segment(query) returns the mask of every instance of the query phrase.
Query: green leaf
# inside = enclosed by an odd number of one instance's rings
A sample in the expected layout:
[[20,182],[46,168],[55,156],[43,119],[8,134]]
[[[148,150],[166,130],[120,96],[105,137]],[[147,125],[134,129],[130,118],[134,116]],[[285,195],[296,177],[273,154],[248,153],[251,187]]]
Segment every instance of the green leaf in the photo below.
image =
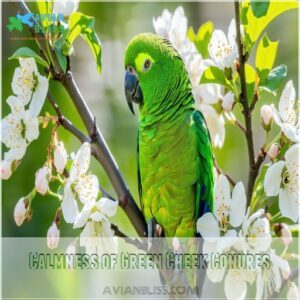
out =
[[26,58],[31,57],[35,59],[36,63],[38,63],[46,67],[48,67],[48,63],[35,52],[31,49],[27,47],[22,47],[20,48],[14,52],[14,54],[8,59],[13,59]]
[[224,72],[222,70],[215,66],[211,66],[205,70],[200,80],[200,84],[211,83],[215,83],[223,85],[232,90],[232,86],[230,82],[225,76]]
[[255,17],[258,18],[262,17],[266,15],[270,4],[270,1],[268,0],[260,1],[262,0],[256,1],[258,0],[251,0],[250,2],[251,8]]
[[276,92],[279,87],[287,75],[287,67],[284,65],[280,65],[272,70],[267,77],[263,85],[262,84],[262,88],[274,94],[276,94]]
[[270,41],[267,36],[266,34],[265,34],[260,41],[257,49],[256,56],[255,65],[258,71],[260,79],[260,82],[264,82],[266,78],[273,66],[276,56],[278,45],[278,41],[274,42]]
[[47,0],[38,0],[36,2],[40,16],[42,24],[43,27],[47,27],[51,25],[51,18],[46,17],[52,14],[52,8],[51,1]]
[[245,36],[245,40],[248,41],[247,49],[249,52],[253,45],[257,40],[262,32],[271,21],[278,16],[284,12],[291,9],[298,8],[298,1],[296,0],[275,1],[271,1],[268,9],[266,15],[258,18],[254,15],[253,9],[249,3],[249,0],[243,1],[242,10],[242,15],[241,20],[244,26]]
[[58,39],[56,41],[54,45],[54,50],[58,60],[60,66],[63,71],[66,72],[67,70],[67,58],[64,54],[62,48],[64,43],[65,37],[65,33],[63,33],[63,35]]
[[58,60],[60,66],[63,71],[66,72],[67,70],[67,59],[66,57],[62,52],[61,48],[57,47],[58,46],[54,46],[54,50]]
[[96,60],[97,65],[97,69],[100,74],[101,70],[101,44],[99,39],[94,29],[94,18],[83,14],[78,12],[75,12],[70,15],[69,20],[69,29],[62,49],[64,55],[68,55],[71,47],[75,39],[80,35],[86,40]]
[[208,57],[208,47],[212,34],[214,27],[213,23],[211,21],[205,22],[207,23],[202,24],[198,30],[197,34],[195,33],[193,28],[191,26],[188,30],[188,31],[187,35],[190,41],[194,43],[197,49],[202,56],[204,58]]
[[248,102],[251,103],[254,97],[255,88],[255,84],[257,79],[257,76],[255,71],[253,67],[248,64],[246,64],[245,67],[246,86],[247,98]]

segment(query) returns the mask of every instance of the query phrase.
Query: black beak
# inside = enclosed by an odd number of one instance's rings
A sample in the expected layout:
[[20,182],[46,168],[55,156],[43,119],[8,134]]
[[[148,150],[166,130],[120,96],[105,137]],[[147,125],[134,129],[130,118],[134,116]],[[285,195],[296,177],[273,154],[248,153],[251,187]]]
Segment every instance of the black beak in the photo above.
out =
[[137,75],[134,73],[127,70],[125,76],[125,93],[128,105],[132,113],[135,114],[134,111],[132,102],[133,103],[142,104],[143,102],[143,96],[142,92]]

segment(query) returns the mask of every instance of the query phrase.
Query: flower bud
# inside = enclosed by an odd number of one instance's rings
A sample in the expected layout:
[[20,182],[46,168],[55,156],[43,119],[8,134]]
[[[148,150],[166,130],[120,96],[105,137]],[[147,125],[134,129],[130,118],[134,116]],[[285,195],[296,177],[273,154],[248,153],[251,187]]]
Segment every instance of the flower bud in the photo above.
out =
[[60,141],[56,143],[54,151],[54,164],[57,171],[57,172],[61,174],[64,170],[67,163],[67,154],[66,150],[62,141]]
[[234,94],[231,92],[227,92],[229,93],[226,93],[224,97],[223,96],[222,105],[223,109],[227,112],[230,112],[232,109],[234,101]]
[[271,129],[273,118],[273,112],[271,106],[267,105],[263,105],[260,110],[262,125],[266,131],[269,131]]
[[48,248],[53,249],[57,247],[59,242],[60,232],[60,231],[57,226],[56,222],[53,222],[52,226],[48,229],[47,236],[47,242]]
[[10,178],[12,174],[11,165],[12,162],[10,161],[2,160],[0,163],[0,176],[1,176],[0,178],[6,180]]
[[267,154],[272,161],[275,160],[278,154],[280,148],[279,144],[275,143],[271,145],[271,146],[267,152]]
[[299,300],[300,298],[300,290],[294,282],[290,282],[290,286],[288,291],[287,294],[287,300]]
[[274,229],[275,232],[277,236],[281,237],[282,241],[287,248],[289,245],[292,241],[292,235],[290,230],[287,224],[283,223],[278,223],[280,224],[275,224]]
[[14,219],[17,226],[21,226],[24,221],[26,217],[26,210],[27,212],[26,205],[26,198],[24,197],[22,197],[17,203],[14,210]]
[[51,173],[50,169],[46,166],[43,166],[45,167],[39,169],[36,173],[35,182],[35,187],[38,192],[43,195],[45,195],[47,192],[49,184]]

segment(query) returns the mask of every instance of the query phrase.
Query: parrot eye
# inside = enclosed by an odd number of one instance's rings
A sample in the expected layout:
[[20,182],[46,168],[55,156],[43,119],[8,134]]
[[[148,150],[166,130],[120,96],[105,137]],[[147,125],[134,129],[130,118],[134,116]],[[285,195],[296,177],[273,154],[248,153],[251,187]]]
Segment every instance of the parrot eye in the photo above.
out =
[[146,59],[144,65],[144,69],[147,70],[149,69],[151,65],[151,61],[148,59]]

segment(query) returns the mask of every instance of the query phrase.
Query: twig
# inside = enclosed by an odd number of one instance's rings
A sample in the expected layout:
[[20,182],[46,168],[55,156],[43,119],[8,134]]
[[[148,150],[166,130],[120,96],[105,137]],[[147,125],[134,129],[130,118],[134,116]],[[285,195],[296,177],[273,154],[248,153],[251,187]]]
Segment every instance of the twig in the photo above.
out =
[[246,128],[245,135],[247,142],[248,153],[249,159],[249,170],[247,192],[247,206],[250,206],[251,199],[253,191],[255,180],[258,174],[259,166],[258,168],[255,161],[254,144],[253,139],[252,124],[251,111],[248,103],[246,85],[245,69],[246,57],[243,53],[243,46],[241,37],[240,22],[240,10],[239,1],[234,1],[235,9],[236,28],[237,36],[237,41],[239,56],[239,66],[238,71],[240,76],[241,86],[241,90],[240,101],[243,107],[243,113],[245,121],[245,126]]
[[235,119],[234,124],[245,134],[246,133],[246,129],[244,127],[240,122],[239,120]]
[[214,166],[216,169],[219,175],[222,174],[226,177],[232,186],[235,186],[236,184],[236,183],[229,174],[225,173],[218,165],[215,157],[213,155],[213,160]]
[[[112,185],[118,196],[120,204],[124,210],[137,232],[139,236],[146,236],[146,224],[142,213],[136,204],[124,180],[114,159],[111,154],[101,133],[97,127],[95,139],[92,144],[95,154],[96,159],[100,162],[109,178]],[[75,82],[71,72],[63,73],[60,67],[53,49],[50,49],[50,58],[55,68],[50,68],[53,76],[63,84],[72,100],[88,132],[89,136],[91,136],[94,130],[94,118],[89,109]],[[37,42],[39,46],[44,53],[48,53],[47,48],[47,42],[44,34],[40,31]],[[31,12],[23,1],[16,2],[12,2],[23,15]],[[37,34],[31,29],[32,36],[37,37]],[[32,18],[35,25],[39,25],[34,18]]]
[[88,137],[72,124],[69,120],[64,117],[58,106],[54,100],[53,97],[49,91],[48,90],[47,97],[48,99],[55,111],[58,117],[58,121],[60,125],[61,125],[67,130],[71,132],[74,136],[78,138],[80,142],[84,143],[85,142],[89,142],[90,144],[91,140]]

